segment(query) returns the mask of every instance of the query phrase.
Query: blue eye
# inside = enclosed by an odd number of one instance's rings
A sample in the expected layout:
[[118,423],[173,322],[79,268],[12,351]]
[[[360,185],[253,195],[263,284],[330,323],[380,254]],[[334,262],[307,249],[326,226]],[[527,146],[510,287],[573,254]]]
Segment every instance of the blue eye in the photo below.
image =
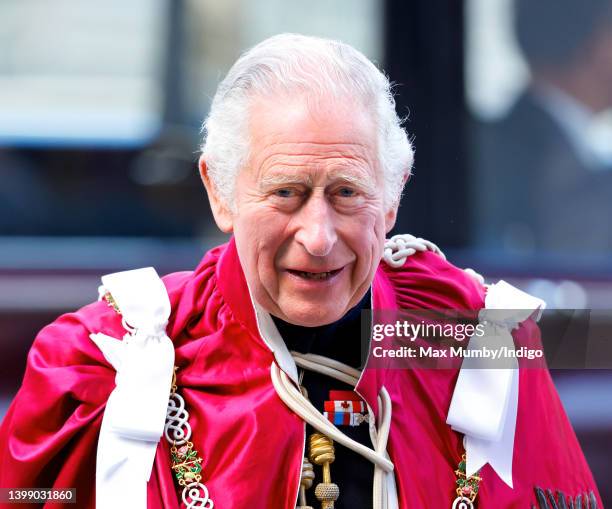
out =
[[282,188],[284,189],[279,189],[275,191],[275,195],[284,198],[288,198],[293,196],[294,192],[292,189],[286,188]]
[[352,197],[356,195],[356,191],[350,188],[344,187],[339,189],[338,194],[342,197]]

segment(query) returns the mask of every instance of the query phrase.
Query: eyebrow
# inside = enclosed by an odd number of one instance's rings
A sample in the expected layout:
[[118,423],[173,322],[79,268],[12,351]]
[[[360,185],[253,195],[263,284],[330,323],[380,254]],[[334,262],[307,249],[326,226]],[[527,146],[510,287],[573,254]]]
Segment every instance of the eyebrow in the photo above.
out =
[[[362,190],[367,194],[373,195],[376,191],[376,186],[369,175],[357,175],[353,172],[339,171],[332,171],[329,176],[329,183],[345,182],[354,186]],[[260,187],[265,188],[274,187],[280,185],[299,184],[312,187],[313,183],[310,175],[303,175],[288,173],[274,173],[263,176],[260,182]]]
[[310,175],[302,175],[287,173],[274,173],[263,176],[260,182],[260,187],[273,187],[278,185],[289,184],[301,184],[311,186],[312,182]]
[[332,182],[345,182],[354,186],[362,190],[369,195],[374,195],[376,191],[376,185],[373,181],[370,175],[365,174],[361,175],[357,175],[351,172],[338,171],[332,172],[331,179]]

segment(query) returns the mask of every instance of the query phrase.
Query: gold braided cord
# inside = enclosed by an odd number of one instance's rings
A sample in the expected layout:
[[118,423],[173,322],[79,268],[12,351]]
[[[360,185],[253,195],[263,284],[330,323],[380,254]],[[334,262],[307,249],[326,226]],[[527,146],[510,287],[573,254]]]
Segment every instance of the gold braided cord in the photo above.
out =
[[103,296],[104,300],[106,301],[108,306],[114,309],[114,310],[117,314],[121,315],[121,312],[116,302],[112,296],[110,292],[106,292]]
[[316,486],[315,491],[315,496],[321,503],[321,509],[333,509],[335,501],[339,498],[339,488],[331,479],[330,465],[335,459],[335,450],[332,439],[320,433],[314,433],[309,437],[310,459],[315,464],[322,466],[322,473],[323,481]]

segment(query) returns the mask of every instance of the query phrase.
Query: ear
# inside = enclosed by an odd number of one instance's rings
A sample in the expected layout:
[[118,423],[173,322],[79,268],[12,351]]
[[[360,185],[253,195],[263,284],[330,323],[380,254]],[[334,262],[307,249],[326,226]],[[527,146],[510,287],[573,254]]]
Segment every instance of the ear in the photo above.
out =
[[[394,226],[397,218],[397,214],[399,206],[399,199],[398,202],[392,206],[390,210],[386,212],[385,217],[385,225],[386,233],[389,233]],[[410,176],[410,172],[407,172],[403,177],[402,186],[402,190]]]
[[207,193],[212,212],[216,223],[220,230],[225,233],[231,233],[233,230],[233,217],[231,212],[223,199],[219,195],[215,186],[208,175],[208,168],[203,155],[198,160],[199,171],[201,178]]
[[397,218],[397,214],[399,203],[395,205],[394,205],[390,210],[386,212],[385,217],[385,233],[389,233],[394,226]]

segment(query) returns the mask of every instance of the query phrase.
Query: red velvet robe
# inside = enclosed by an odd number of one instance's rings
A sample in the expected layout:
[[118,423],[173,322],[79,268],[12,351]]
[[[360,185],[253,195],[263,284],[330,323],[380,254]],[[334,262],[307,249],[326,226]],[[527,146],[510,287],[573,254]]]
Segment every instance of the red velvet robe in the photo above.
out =
[[[192,440],[203,459],[203,477],[217,508],[295,508],[304,445],[304,423],[281,402],[270,380],[270,365],[275,357],[260,336],[233,239],[207,253],[195,272],[174,273],[164,278],[173,309],[166,332],[175,344],[179,391],[185,399],[193,432]],[[0,487],[76,487],[78,507],[94,507],[96,445],[106,401],[114,386],[115,372],[88,336],[93,331],[120,338],[125,334],[120,317],[104,302],[95,302],[74,313],[63,315],[39,333],[30,351],[24,381],[0,428]],[[377,393],[383,383],[391,395],[393,412],[388,450],[395,467],[400,508],[450,508],[454,497],[455,471],[462,452],[462,437],[445,423],[457,375],[457,370],[366,370],[357,388],[375,410]],[[520,371],[518,412],[513,464],[514,490],[505,485],[488,465],[483,468],[481,489],[477,499],[479,508],[528,508],[535,502],[534,485],[574,495],[593,490],[602,507],[593,478],[546,369],[528,369]],[[478,309],[484,307],[484,290],[473,279],[432,252],[410,256],[403,267],[395,269],[381,263],[372,285],[373,308]],[[170,466],[168,443],[161,437],[148,487],[148,508],[180,508]],[[539,335],[536,324],[526,321],[515,334]]]

